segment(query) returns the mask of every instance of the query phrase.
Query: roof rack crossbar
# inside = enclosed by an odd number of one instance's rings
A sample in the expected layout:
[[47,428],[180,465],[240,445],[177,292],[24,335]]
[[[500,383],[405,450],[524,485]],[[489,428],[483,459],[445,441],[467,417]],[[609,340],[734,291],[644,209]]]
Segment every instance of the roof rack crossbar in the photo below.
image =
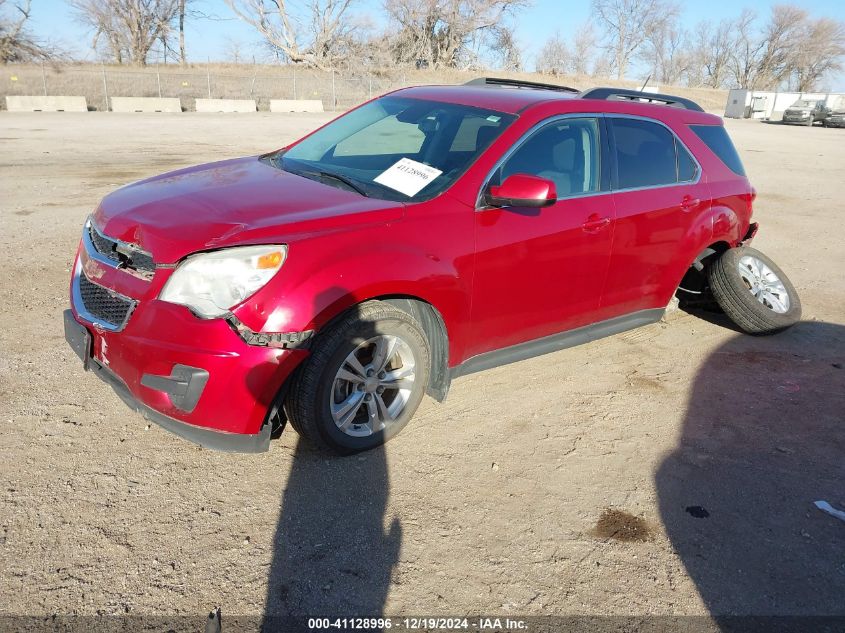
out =
[[580,98],[585,99],[610,100],[643,101],[650,103],[674,107],[703,112],[703,108],[692,100],[672,95],[657,93],[644,92],[632,89],[601,87],[587,90],[580,94]]
[[513,79],[483,77],[468,81],[463,85],[472,86],[513,87],[522,88],[552,90],[577,94],[579,90],[571,87],[560,85]]

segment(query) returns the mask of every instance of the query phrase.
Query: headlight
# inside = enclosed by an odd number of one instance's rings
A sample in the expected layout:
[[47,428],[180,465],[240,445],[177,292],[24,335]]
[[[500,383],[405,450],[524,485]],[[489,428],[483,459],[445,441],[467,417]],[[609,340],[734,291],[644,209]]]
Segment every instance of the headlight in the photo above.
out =
[[168,280],[159,296],[161,300],[187,306],[198,315],[205,318],[219,317],[228,314],[229,310],[251,296],[268,282],[280,269],[286,257],[287,248],[284,244],[237,247],[191,256],[181,263]]

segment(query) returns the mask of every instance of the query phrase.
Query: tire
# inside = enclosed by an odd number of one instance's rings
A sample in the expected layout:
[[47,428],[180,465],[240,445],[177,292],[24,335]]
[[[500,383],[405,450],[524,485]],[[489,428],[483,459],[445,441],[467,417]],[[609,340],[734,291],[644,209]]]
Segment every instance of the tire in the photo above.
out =
[[[714,297],[724,312],[739,328],[750,334],[764,335],[779,332],[795,324],[801,318],[801,304],[796,290],[783,271],[766,255],[750,247],[738,247],[727,251],[710,264],[707,270],[710,287]],[[757,285],[758,293],[754,295],[755,280],[761,277],[766,281]],[[768,275],[760,265],[768,269]]]
[[[285,405],[285,413],[294,430],[317,447],[346,455],[368,450],[384,443],[401,431],[416,411],[425,393],[430,373],[430,348],[422,327],[411,315],[391,305],[377,301],[370,301],[359,305],[347,312],[321,333],[314,341],[311,354],[294,376]],[[385,356],[389,354],[386,364],[379,364],[378,350]],[[371,377],[364,377],[369,368],[373,373]]]

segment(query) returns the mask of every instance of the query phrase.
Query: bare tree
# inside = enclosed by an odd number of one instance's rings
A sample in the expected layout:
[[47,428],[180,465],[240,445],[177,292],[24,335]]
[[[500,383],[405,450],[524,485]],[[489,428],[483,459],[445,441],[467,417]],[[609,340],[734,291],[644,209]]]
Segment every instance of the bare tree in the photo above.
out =
[[482,41],[483,36],[492,34],[519,8],[527,6],[528,0],[385,0],[384,8],[397,32],[393,40],[394,60],[401,63],[426,63],[432,66],[456,67],[472,41]]
[[[772,9],[769,19],[762,29],[757,28],[755,13],[745,10],[734,23],[733,53],[730,60],[729,67],[733,80],[741,87],[753,89],[777,88],[795,76],[807,49],[816,47],[817,43],[809,40],[813,25],[804,9],[790,5],[776,5]],[[821,57],[832,56],[827,63],[838,64],[835,45],[826,51],[821,47]],[[827,65],[821,61],[821,66]]]
[[830,73],[838,71],[843,68],[842,60],[845,55],[845,25],[841,22],[828,18],[823,18],[809,21],[805,26],[799,47],[795,56],[793,71],[797,89],[802,92],[815,89],[820,80]]
[[89,26],[94,33],[92,45],[96,49],[103,41],[113,60],[119,63],[126,61],[139,65],[145,65],[150,51],[155,43],[166,38],[171,33],[171,24],[178,11],[178,0],[70,0],[71,6],[75,9],[80,21]]
[[789,78],[796,65],[800,48],[804,44],[802,36],[808,19],[808,13],[803,9],[790,5],[777,5],[772,8],[770,18],[764,30],[762,39],[764,43],[758,64],[755,83],[753,87],[768,88],[775,88]]
[[556,33],[544,43],[537,56],[535,67],[537,72],[554,75],[560,75],[568,73],[571,63],[571,54],[565,42],[560,35],[560,33]]
[[759,59],[765,43],[755,32],[756,13],[746,8],[735,21],[733,25],[734,36],[732,44],[733,52],[730,57],[729,70],[736,85],[745,88],[751,88],[756,77]]
[[648,32],[643,48],[642,57],[650,66],[652,78],[659,82],[671,85],[678,85],[682,78],[688,74],[693,61],[693,54],[688,48],[689,34],[680,27],[677,17],[671,17],[655,27]]
[[178,5],[178,30],[180,62],[181,65],[185,65],[187,62],[185,42],[185,32],[186,10],[188,0],[179,0]]
[[618,78],[624,78],[630,61],[635,54],[639,52],[651,32],[658,30],[668,21],[672,20],[678,14],[678,7],[669,0],[592,0],[592,9],[595,19],[604,30],[608,41],[607,46],[613,53],[614,65]]
[[715,88],[723,87],[727,80],[729,72],[729,66],[734,50],[734,40],[733,33],[734,21],[723,19],[715,25],[706,21],[702,21],[697,25],[694,37],[694,55],[699,65],[697,71],[698,75],[693,83]]
[[22,0],[15,2],[8,2],[8,0],[0,0],[0,63],[40,60],[51,60],[56,56],[57,52],[55,48],[38,40],[27,28],[26,22],[30,19],[31,7],[31,0]]
[[596,57],[592,70],[592,76],[597,77],[610,77],[612,74],[614,66],[614,57],[612,52],[606,50]]
[[225,48],[224,46],[226,60],[234,64],[239,64],[243,62],[244,56],[244,43],[240,40],[229,37],[228,36],[225,40]]
[[594,69],[593,62],[598,42],[595,30],[592,23],[588,21],[580,26],[576,32],[573,42],[573,46],[569,69],[572,73],[580,75],[589,75]]
[[506,25],[502,25],[492,29],[491,47],[499,63],[500,68],[507,71],[516,72],[521,71],[523,67],[522,50],[516,39],[514,31],[512,27]]
[[337,52],[345,38],[349,38],[351,25],[349,14],[355,0],[307,0],[302,11],[296,14],[289,9],[285,0],[226,0],[227,4],[239,18],[256,29],[272,48],[280,52],[283,58],[291,63],[304,64],[321,69],[332,68],[339,56]]

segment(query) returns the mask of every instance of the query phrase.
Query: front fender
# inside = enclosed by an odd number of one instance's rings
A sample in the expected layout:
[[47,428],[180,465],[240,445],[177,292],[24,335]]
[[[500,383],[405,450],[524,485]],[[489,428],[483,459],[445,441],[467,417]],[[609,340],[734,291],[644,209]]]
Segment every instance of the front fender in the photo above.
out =
[[430,304],[441,314],[449,337],[449,359],[461,359],[469,321],[472,254],[461,253],[461,248],[450,240],[435,239],[402,223],[388,226],[318,237],[290,244],[288,258],[278,275],[260,291],[234,311],[235,316],[252,330],[264,332],[294,332],[320,329],[349,307],[372,298],[401,296],[417,298]]

